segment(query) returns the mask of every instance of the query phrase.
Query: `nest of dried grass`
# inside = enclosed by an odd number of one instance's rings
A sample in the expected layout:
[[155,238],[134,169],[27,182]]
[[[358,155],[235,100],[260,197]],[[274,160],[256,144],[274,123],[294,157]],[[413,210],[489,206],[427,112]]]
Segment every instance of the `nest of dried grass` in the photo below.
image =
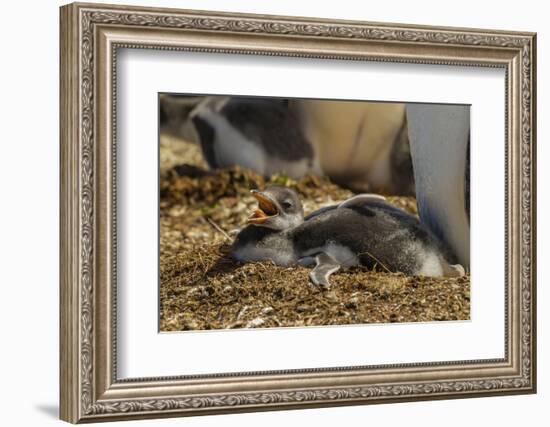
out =
[[308,270],[301,267],[284,268],[268,263],[235,264],[226,255],[227,247],[204,244],[196,247],[182,256],[176,255],[163,259],[161,265],[161,331],[171,331],[263,327],[308,326],[446,320],[459,320],[468,319],[470,305],[469,278],[438,279],[422,277],[407,277],[403,274],[368,271],[358,268],[336,274],[331,278],[333,285],[330,291],[323,291],[311,285],[308,280]]

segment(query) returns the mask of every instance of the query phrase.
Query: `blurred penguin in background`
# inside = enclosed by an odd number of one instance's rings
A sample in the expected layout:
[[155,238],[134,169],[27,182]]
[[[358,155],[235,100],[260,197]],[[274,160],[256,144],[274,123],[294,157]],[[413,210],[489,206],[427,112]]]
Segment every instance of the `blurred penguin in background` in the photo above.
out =
[[304,135],[294,113],[288,108],[287,100],[221,96],[223,97],[207,97],[192,110],[189,116],[197,132],[204,157],[211,169],[239,166],[252,170],[267,177],[276,174],[284,174],[292,178],[297,179],[307,174],[318,175],[322,174],[313,146]]
[[324,173],[337,183],[358,192],[371,191],[396,195],[414,195],[414,182],[404,104],[367,102],[294,99],[289,101],[289,107],[298,117],[305,136],[310,140],[318,154],[321,167]]
[[281,173],[297,179],[305,175],[325,175],[338,184],[357,192],[376,192],[395,195],[414,195],[414,183],[404,104],[370,102],[216,96],[197,97],[164,95],[161,99],[160,114],[161,130],[200,144],[203,156],[211,169],[229,167],[237,165],[254,171],[265,176]]

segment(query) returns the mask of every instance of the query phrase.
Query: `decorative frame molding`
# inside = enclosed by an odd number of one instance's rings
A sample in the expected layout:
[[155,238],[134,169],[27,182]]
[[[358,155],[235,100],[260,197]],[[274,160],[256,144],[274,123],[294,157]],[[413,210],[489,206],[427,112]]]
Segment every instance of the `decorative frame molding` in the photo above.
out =
[[[60,133],[61,137],[60,344],[61,419],[74,423],[78,422],[292,408],[507,394],[534,393],[536,388],[535,274],[536,262],[535,103],[536,35],[527,33],[296,18],[89,4],[73,4],[61,7],[61,30]],[[506,291],[507,295],[505,359],[455,362],[250,373],[171,378],[151,378],[122,381],[116,379],[116,242],[115,129],[116,48],[123,47],[358,60],[501,67],[506,69],[506,190]]]

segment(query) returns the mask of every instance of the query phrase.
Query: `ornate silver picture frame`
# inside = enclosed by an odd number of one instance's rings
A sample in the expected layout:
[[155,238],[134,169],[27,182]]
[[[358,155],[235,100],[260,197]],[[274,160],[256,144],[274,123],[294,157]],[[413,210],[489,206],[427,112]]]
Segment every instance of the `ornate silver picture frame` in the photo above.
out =
[[[285,409],[531,393],[536,392],[536,127],[536,36],[532,33],[328,20],[75,3],[61,7],[60,120],[61,151],[60,288],[60,418],[71,423]],[[117,374],[117,337],[116,132],[116,53],[121,48],[310,58],[499,68],[505,71],[505,176],[501,177],[505,185],[505,281],[502,285],[505,301],[503,358],[402,364],[392,364],[230,373],[186,376],[120,379]]]

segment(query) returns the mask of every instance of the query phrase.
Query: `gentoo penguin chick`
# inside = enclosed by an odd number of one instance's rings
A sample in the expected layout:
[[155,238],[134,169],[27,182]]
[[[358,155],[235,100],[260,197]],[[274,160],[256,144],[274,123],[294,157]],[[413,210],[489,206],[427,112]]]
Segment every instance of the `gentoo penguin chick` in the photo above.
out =
[[211,168],[220,168],[238,166],[252,170],[264,176],[270,176],[276,173],[282,173],[296,179],[308,174],[320,175],[321,171],[312,146],[304,136],[294,113],[290,111],[283,100],[234,97],[207,97],[191,112],[190,117],[198,134],[204,157]]
[[378,265],[391,272],[402,272],[409,275],[440,276],[462,276],[465,270],[459,265],[452,265],[454,258],[432,233],[413,216],[389,204],[382,196],[364,194],[353,197],[338,205],[329,206],[318,210],[304,218],[302,205],[296,193],[287,187],[273,186],[262,192],[252,191],[258,202],[258,207],[248,221],[249,225],[239,233],[232,247],[232,257],[241,262],[270,260],[279,266],[317,264],[309,275],[313,283],[327,288],[330,284],[329,276],[340,268],[361,265],[370,268]]

